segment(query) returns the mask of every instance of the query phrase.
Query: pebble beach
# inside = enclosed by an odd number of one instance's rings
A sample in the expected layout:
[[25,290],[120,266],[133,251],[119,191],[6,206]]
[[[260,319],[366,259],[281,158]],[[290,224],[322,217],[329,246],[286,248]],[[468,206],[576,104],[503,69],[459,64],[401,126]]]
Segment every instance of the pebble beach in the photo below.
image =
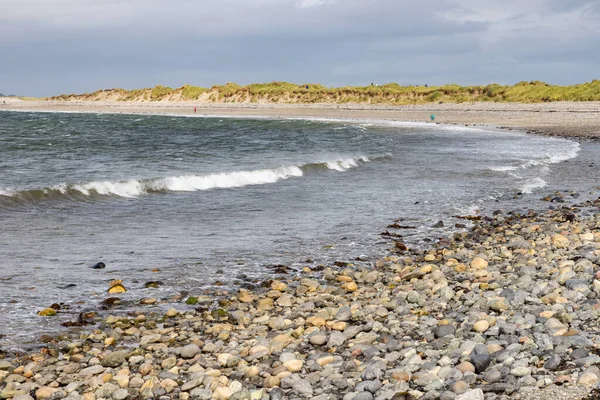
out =
[[[234,288],[218,288],[204,294],[144,298],[135,312],[120,312],[120,281],[112,284],[97,312],[81,313],[66,332],[41,337],[38,349],[27,354],[3,352],[0,357],[0,398],[17,400],[40,399],[183,399],[254,400],[265,399],[423,400],[586,399],[600,398],[600,323],[600,199],[575,204],[576,193],[562,192],[547,194],[547,210],[519,213],[501,209],[488,216],[463,215],[464,223],[473,226],[424,248],[411,248],[402,242],[402,226],[390,225],[382,235],[389,243],[389,251],[375,259],[342,260],[326,265],[306,261],[304,268],[294,270],[284,265],[273,266],[271,278]],[[401,109],[272,107],[208,107],[199,111],[213,115],[278,115],[284,117],[368,118],[417,120],[433,111],[444,124],[483,125],[585,139],[599,137],[597,104],[558,104],[546,105],[442,105]],[[22,102],[4,106],[8,109],[45,111],[87,111],[139,113],[190,113],[189,105],[87,105]],[[40,311],[40,319],[62,312],[59,304]],[[539,107],[553,107],[545,113]]]
[[[207,297],[171,299],[172,308],[165,313],[153,313],[152,299],[136,313],[118,315],[118,300],[106,314],[82,316],[79,321],[94,323],[57,337],[46,337],[40,352],[0,360],[1,397],[11,399],[310,399],[434,399],[463,400],[547,397],[549,392],[558,398],[583,399],[600,381],[600,326],[597,322],[600,315],[600,234],[599,199],[572,206],[555,203],[545,212],[520,214],[496,212],[490,217],[473,217],[474,228],[442,240],[426,249],[407,249],[389,230],[390,252],[367,267],[341,262],[325,266],[308,265],[295,272],[281,266],[256,289],[240,289]],[[566,192],[550,199],[569,197]]]

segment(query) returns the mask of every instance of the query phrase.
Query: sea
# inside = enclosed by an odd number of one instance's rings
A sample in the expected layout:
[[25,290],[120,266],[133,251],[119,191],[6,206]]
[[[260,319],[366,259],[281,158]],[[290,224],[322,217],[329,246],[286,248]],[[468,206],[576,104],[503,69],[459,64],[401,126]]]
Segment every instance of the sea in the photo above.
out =
[[[157,297],[158,305],[144,306],[146,311],[174,305],[161,300],[201,294],[216,287],[224,290],[273,276],[273,266],[286,266],[294,270],[343,262],[371,266],[376,258],[384,256],[393,244],[382,232],[399,233],[408,247],[423,247],[460,229],[466,221],[456,216],[488,215],[496,211],[539,209],[561,205],[540,200],[561,190],[566,201],[578,201],[598,195],[600,145],[502,130],[394,121],[229,117],[1,111],[0,122],[0,350],[11,351],[35,347],[41,334],[64,331],[60,324],[75,319],[80,311],[99,310],[111,280],[121,279],[128,292],[119,296],[127,302],[121,313],[139,307],[140,298]],[[39,317],[36,312],[56,303],[63,307],[55,318]],[[103,270],[90,268],[100,261],[106,266]],[[395,223],[409,228],[397,230],[388,226]],[[158,288],[145,287],[148,281],[158,282]],[[176,308],[193,307],[180,302]]]

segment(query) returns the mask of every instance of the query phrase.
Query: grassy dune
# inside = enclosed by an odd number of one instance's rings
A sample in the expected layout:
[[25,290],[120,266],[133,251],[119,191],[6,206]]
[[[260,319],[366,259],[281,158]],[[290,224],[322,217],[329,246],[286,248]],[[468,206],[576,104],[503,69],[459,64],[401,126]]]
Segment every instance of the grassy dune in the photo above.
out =
[[52,97],[51,100],[116,101],[193,101],[221,103],[283,103],[288,104],[333,103],[338,104],[351,103],[403,105],[439,102],[460,103],[477,101],[533,103],[563,101],[600,101],[600,79],[587,83],[569,86],[557,86],[538,81],[528,82],[521,82],[513,86],[505,86],[494,84],[483,86],[468,86],[450,85],[425,87],[421,86],[403,86],[393,83],[377,86],[350,86],[335,88],[330,88],[317,84],[296,84],[284,82],[276,82],[243,86],[233,83],[205,88],[187,85],[175,89],[159,85],[153,88],[128,90],[122,89],[107,89],[79,95],[72,94]]

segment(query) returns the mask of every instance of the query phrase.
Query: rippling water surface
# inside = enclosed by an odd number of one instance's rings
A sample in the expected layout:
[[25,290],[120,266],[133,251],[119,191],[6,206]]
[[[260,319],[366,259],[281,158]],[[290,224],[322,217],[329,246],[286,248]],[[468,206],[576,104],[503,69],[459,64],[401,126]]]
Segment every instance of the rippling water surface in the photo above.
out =
[[[319,263],[375,256],[390,246],[379,235],[394,219],[417,228],[401,232],[413,245],[444,235],[444,229],[431,228],[439,219],[453,227],[452,216],[494,209],[511,203],[526,206],[551,188],[575,183],[585,191],[588,179],[571,179],[569,170],[582,156],[581,146],[575,142],[513,133],[422,124],[300,120],[175,117],[171,116],[0,112],[0,293],[0,346],[18,346],[73,315],[52,319],[37,317],[35,312],[56,302],[69,303],[75,311],[98,306],[111,279],[120,278],[130,290],[125,297],[166,296],[185,290],[194,293],[218,280],[232,284],[241,273],[250,277],[268,275],[268,264],[303,265],[308,257]],[[163,281],[161,289],[145,289],[144,281]],[[102,260],[107,269],[93,270],[88,267]],[[585,157],[593,159],[596,149]]]

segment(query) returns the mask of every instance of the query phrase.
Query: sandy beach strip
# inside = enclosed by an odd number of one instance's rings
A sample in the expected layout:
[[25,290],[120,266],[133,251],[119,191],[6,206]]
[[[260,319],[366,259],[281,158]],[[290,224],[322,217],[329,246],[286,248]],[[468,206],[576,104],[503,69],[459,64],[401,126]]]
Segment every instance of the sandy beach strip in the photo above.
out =
[[435,115],[436,123],[472,126],[482,125],[505,129],[512,129],[548,135],[585,139],[600,139],[600,102],[564,102],[533,104],[509,103],[436,104],[407,106],[368,105],[358,104],[280,104],[258,103],[205,103],[183,102],[115,102],[51,101],[14,101],[6,104],[0,103],[0,110],[35,111],[97,112],[143,114],[164,114],[230,116],[241,116],[245,117],[260,116],[280,118],[292,117],[350,119],[367,119],[428,122],[431,114]]

